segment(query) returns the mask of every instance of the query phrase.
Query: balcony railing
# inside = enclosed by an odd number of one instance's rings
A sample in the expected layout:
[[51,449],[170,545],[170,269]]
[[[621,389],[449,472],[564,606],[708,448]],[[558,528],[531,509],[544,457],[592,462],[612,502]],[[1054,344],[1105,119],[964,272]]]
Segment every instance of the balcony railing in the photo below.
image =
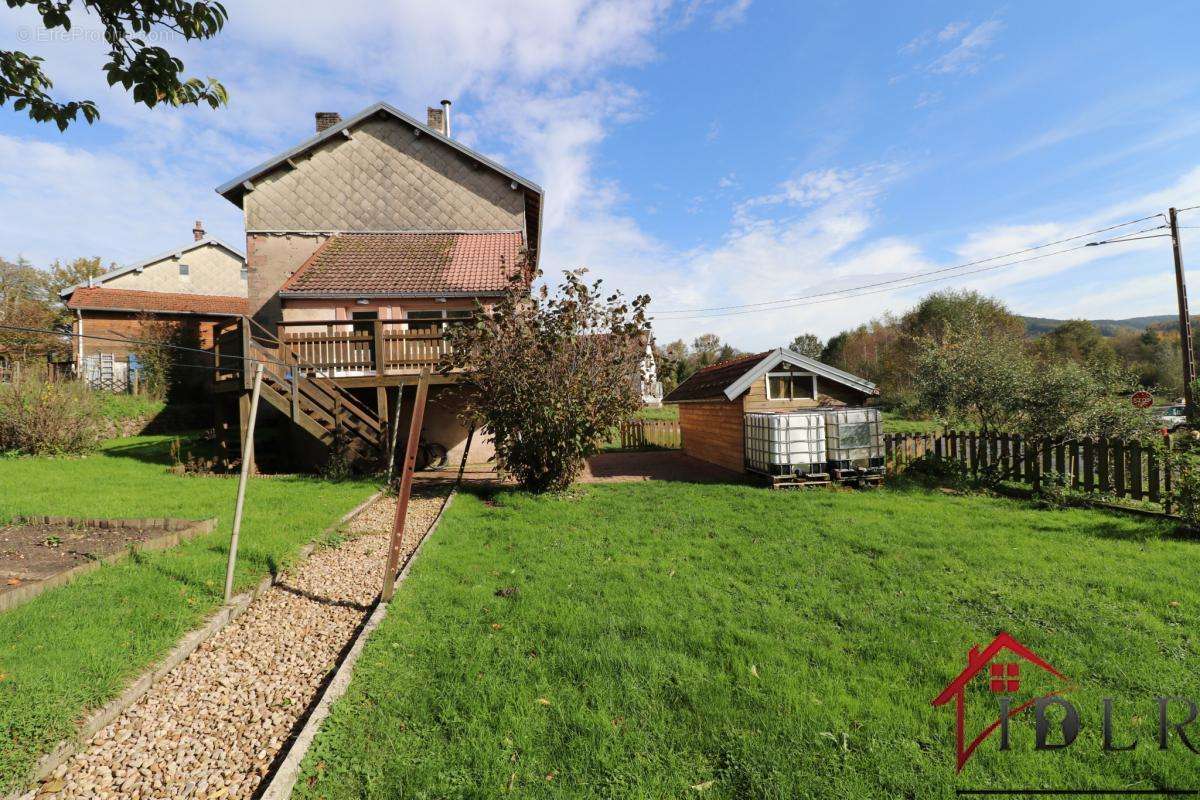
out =
[[302,371],[317,371],[328,377],[346,377],[418,373],[425,366],[436,367],[451,350],[445,334],[446,321],[395,319],[390,320],[312,320],[278,322],[278,339],[300,362]]

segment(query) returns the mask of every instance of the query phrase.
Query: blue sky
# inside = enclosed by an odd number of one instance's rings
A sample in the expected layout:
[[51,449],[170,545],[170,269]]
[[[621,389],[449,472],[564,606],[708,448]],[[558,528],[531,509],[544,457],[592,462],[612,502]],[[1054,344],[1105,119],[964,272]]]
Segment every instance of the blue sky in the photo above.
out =
[[[126,263],[187,241],[194,218],[230,242],[242,238],[240,212],[212,192],[216,185],[310,134],[314,110],[353,112],[381,98],[417,115],[444,96],[454,99],[455,136],[542,184],[548,193],[543,265],[547,272],[582,265],[626,291],[650,293],[659,311],[748,304],[870,284],[1015,250],[1200,201],[1200,65],[1197,15],[1192,4],[1048,3],[774,3],[763,0],[472,0],[451,4],[376,2],[355,8],[313,0],[247,2],[229,5],[232,20],[218,41],[190,44],[167,39],[195,74],[218,76],[232,92],[228,109],[144,110],[104,85],[95,23],[81,15],[70,38],[38,36],[32,11],[0,13],[0,45],[45,54],[59,94],[97,99],[103,120],[62,133],[0,108],[0,255],[48,262],[87,254]],[[999,296],[1021,313],[1061,317],[1119,317],[1172,311],[1173,289],[1168,241],[1155,239],[1085,250],[925,286],[727,316],[663,313],[657,323],[660,340],[714,331],[743,349],[775,346],[806,330],[826,336],[890,310],[899,313],[935,286],[971,287]],[[1200,237],[1184,230],[1185,253],[1200,247]],[[1200,209],[1183,222],[1200,226]]]

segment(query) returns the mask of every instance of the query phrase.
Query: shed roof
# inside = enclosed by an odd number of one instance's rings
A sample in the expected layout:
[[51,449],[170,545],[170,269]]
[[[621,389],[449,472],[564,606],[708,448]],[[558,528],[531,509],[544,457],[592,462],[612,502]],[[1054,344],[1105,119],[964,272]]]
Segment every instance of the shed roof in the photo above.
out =
[[876,395],[878,391],[874,384],[866,380],[797,353],[787,348],[778,348],[774,350],[739,357],[714,364],[699,370],[678,386],[665,398],[663,402],[683,402],[716,399],[732,401],[746,391],[753,382],[780,364],[787,363],[870,395]]
[[445,232],[343,233],[331,237],[286,281],[279,294],[283,297],[479,295],[502,293],[509,286],[510,278],[521,264],[522,233],[514,231],[501,232]]

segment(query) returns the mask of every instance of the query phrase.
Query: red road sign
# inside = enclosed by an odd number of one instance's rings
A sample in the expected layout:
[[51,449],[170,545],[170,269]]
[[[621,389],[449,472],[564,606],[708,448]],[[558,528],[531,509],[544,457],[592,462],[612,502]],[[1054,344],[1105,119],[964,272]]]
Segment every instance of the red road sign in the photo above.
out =
[[1131,395],[1131,402],[1134,407],[1141,409],[1150,408],[1153,404],[1153,397],[1150,392],[1143,390],[1139,390]]

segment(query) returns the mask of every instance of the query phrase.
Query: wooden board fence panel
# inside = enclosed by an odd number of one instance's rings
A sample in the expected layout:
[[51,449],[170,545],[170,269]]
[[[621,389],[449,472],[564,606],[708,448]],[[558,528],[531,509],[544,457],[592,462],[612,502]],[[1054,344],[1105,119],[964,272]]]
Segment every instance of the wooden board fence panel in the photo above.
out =
[[[909,464],[924,459],[955,460],[975,477],[989,470],[1004,479],[1037,487],[1046,476],[1053,475],[1060,486],[1069,486],[1075,491],[1104,494],[1160,504],[1169,514],[1172,476],[1158,444],[1104,438],[1058,441],[1044,439],[1028,440],[1017,434],[985,434],[975,431],[947,430],[937,434],[887,434],[884,438],[888,472],[901,473]],[[671,440],[655,439],[649,428],[640,424],[622,431],[623,446],[671,446]],[[1170,448],[1169,434],[1161,444]]]
[[682,437],[679,422],[670,420],[649,420],[633,419],[622,422],[619,426],[620,445],[622,449],[645,449],[650,448],[679,449],[682,445]]

